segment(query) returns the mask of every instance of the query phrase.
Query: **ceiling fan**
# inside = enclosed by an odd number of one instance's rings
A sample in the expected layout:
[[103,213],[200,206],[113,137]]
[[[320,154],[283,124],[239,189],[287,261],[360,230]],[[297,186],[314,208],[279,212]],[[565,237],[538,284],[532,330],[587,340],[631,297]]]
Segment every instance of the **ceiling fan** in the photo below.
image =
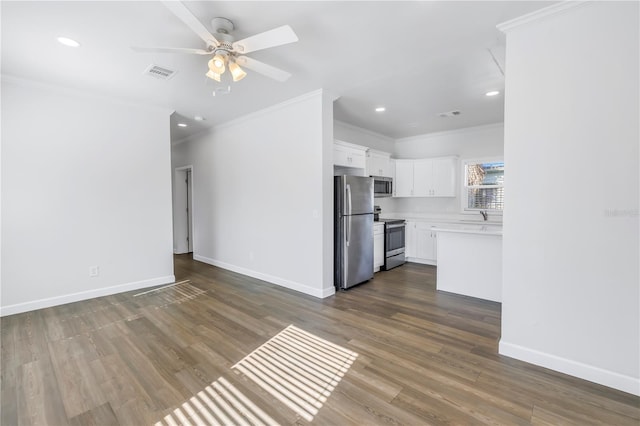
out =
[[298,41],[298,37],[290,26],[286,25],[236,41],[231,34],[235,27],[232,21],[221,17],[213,18],[211,22],[212,27],[215,31],[215,37],[180,1],[163,1],[162,3],[177,17],[196,33],[206,44],[206,49],[190,48],[150,47],[131,47],[135,52],[183,53],[203,55],[212,57],[209,61],[206,76],[220,83],[222,75],[228,66],[234,82],[238,81],[245,77],[246,73],[241,67],[249,69],[281,82],[286,81],[291,75],[290,73],[246,56],[244,54],[257,51]]

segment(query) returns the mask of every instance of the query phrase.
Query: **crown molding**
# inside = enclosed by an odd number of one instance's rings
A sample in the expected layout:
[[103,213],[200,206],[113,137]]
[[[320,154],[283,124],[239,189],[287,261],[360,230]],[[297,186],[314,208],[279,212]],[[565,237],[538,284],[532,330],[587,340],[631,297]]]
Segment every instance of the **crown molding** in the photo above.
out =
[[326,95],[332,100],[334,96],[333,94],[322,89],[318,89],[307,93],[250,113],[223,123],[216,124],[197,133],[192,134],[172,142],[172,146],[174,146],[197,139],[209,133],[215,132],[215,131],[238,125],[244,122],[281,109],[307,100],[317,96]]
[[483,125],[468,127],[457,129],[423,134],[404,138],[396,139],[396,143],[410,142],[411,141],[428,139],[438,137],[445,135],[449,135],[462,134],[477,131],[492,129],[503,128],[505,123],[500,122],[498,123],[494,123]]
[[348,123],[338,120],[334,119],[334,123],[349,129],[367,134],[368,135],[379,138],[384,139],[392,143],[396,140],[385,135]]
[[113,96],[105,93],[87,89],[82,89],[59,85],[41,81],[27,79],[13,75],[5,74],[0,74],[0,79],[2,84],[10,84],[17,87],[32,88],[84,99],[89,99],[104,102],[109,102],[160,111],[171,115],[175,110],[171,108],[155,104]]
[[505,33],[513,29],[550,16],[555,15],[585,4],[589,4],[589,1],[581,0],[567,0],[541,9],[497,25],[497,29]]
[[213,130],[223,129],[235,126],[244,122],[279,110],[305,101],[312,98],[320,96],[323,94],[323,89],[318,89],[284,101],[245,115],[217,125],[213,126]]
[[205,128],[198,132],[181,138],[171,142],[171,146],[176,146],[186,142],[188,142],[197,138],[199,138],[207,134],[212,132],[215,128],[215,126],[213,127],[209,127]]

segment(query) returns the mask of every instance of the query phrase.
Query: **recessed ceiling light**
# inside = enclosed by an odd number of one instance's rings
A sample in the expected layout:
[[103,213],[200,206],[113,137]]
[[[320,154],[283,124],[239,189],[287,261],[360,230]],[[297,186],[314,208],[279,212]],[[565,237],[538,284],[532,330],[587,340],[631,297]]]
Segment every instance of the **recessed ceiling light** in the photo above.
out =
[[197,121],[205,121],[205,118],[202,116],[194,116],[194,120]]
[[378,107],[374,109],[376,110],[374,111],[379,112],[383,112],[387,109],[384,107]]
[[495,96],[499,94],[501,92],[497,91],[490,91],[485,94],[485,95],[491,97],[491,96]]
[[177,123],[178,127],[187,127],[187,124],[183,123],[178,123],[178,125]]
[[62,44],[66,46],[73,47],[79,47],[80,45],[80,43],[72,39],[65,37],[57,37],[57,41]]

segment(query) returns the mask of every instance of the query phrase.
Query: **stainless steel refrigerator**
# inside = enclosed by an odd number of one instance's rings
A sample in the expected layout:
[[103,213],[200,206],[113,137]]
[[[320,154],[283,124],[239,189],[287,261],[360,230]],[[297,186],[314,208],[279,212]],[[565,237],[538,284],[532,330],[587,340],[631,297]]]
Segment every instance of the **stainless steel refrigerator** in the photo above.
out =
[[335,210],[334,221],[334,251],[335,255],[334,268],[334,283],[337,289],[346,289],[371,279],[373,274],[373,178],[343,175],[334,177],[334,206]]

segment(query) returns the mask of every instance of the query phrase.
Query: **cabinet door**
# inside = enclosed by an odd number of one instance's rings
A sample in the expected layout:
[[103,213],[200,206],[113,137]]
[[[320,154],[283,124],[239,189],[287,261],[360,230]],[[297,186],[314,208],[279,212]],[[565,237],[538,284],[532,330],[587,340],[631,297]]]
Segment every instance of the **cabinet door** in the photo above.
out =
[[338,145],[334,145],[333,155],[334,165],[339,166],[345,167],[360,168],[364,169],[366,165],[366,161],[365,152],[360,150],[352,149],[342,146]]
[[399,197],[408,197],[413,195],[413,182],[414,170],[413,172],[414,165],[412,160],[396,160],[396,166],[394,184],[395,187],[394,196]]
[[390,157],[382,156],[378,158],[378,167],[380,174],[379,176],[388,177],[393,177],[393,174],[391,165],[391,161]]
[[416,222],[406,221],[405,224],[405,257],[415,257],[416,249]]
[[415,257],[427,261],[435,261],[436,257],[435,248],[435,238],[434,233],[432,230],[432,224],[428,223],[418,222],[416,225],[416,248]]
[[347,167],[349,166],[348,159],[348,153],[346,149],[342,147],[336,146],[334,146],[333,153],[333,159],[334,165],[340,166]]
[[382,266],[384,265],[385,254],[384,251],[384,232],[379,234],[374,234],[374,270],[378,270]]
[[368,153],[366,160],[367,176],[381,176],[380,172],[381,172],[380,166],[381,160],[379,156],[373,153]]
[[456,180],[457,158],[437,158],[432,160],[433,162],[433,176],[432,195],[442,197],[454,197],[456,194]]
[[366,156],[364,151],[352,150],[348,155],[349,167],[352,167],[366,169]]
[[432,186],[433,164],[432,160],[428,159],[422,159],[420,160],[415,160],[413,174],[414,178],[413,187],[413,196],[420,197],[432,196]]
[[374,153],[367,153],[367,175],[372,176],[393,177],[391,165],[391,160],[389,155],[382,155]]

